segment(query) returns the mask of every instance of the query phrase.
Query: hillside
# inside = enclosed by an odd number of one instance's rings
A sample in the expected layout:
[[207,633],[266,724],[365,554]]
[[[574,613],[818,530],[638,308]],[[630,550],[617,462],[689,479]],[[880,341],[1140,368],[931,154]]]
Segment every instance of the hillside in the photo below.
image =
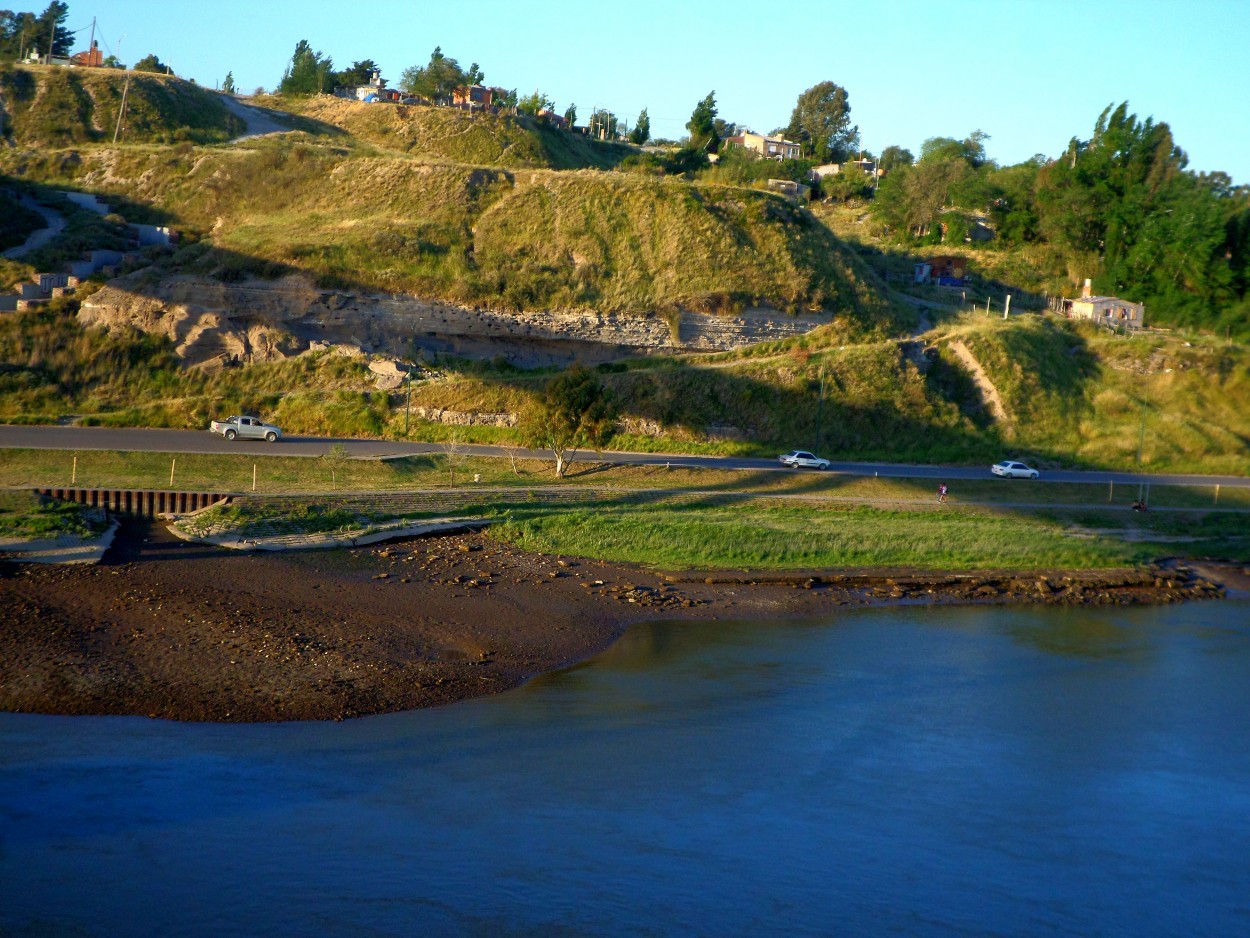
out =
[[[150,73],[100,69],[70,69],[53,66],[0,66],[0,135],[13,146],[57,148],[112,141],[124,92],[127,107],[120,134],[123,143],[221,142],[238,134],[243,126],[221,103],[218,96],[181,79]],[[124,88],[129,75],[129,89]]]
[[896,314],[873,287],[874,280],[826,229],[778,196],[754,190],[692,185],[684,181],[596,171],[511,171],[379,155],[296,136],[219,148],[92,148],[67,159],[65,153],[19,151],[0,154],[0,170],[29,180],[98,193],[118,201],[129,221],[169,224],[189,232],[186,246],[164,264],[168,272],[190,272],[231,281],[247,276],[305,275],[321,287],[339,290],[401,292],[433,300],[517,310],[578,309],[628,313],[684,309],[715,312],[762,305],[788,311],[824,310],[843,317],[852,330],[891,329]]
[[364,103],[323,95],[304,98],[264,97],[263,103],[347,132],[357,141],[433,161],[513,168],[548,168],[552,169],[611,168],[638,150],[632,146],[595,141],[581,134],[555,129],[524,115],[516,117],[477,112],[471,115],[457,108]]

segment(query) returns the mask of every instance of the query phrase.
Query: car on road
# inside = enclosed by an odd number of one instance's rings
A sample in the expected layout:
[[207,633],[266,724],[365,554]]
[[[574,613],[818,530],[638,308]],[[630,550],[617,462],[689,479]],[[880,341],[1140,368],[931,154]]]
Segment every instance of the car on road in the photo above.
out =
[[991,471],[994,475],[1006,478],[1019,478],[1036,479],[1040,476],[1038,470],[1018,461],[1005,460],[991,466]]
[[791,468],[812,468],[820,470],[827,470],[830,465],[828,460],[818,457],[811,452],[795,450],[780,456],[779,461],[784,465]]
[[232,441],[236,439],[262,439],[269,442],[274,442],[282,436],[282,430],[276,426],[265,423],[258,418],[247,416],[233,415],[223,421],[213,420],[210,424],[210,431],[222,435],[228,440]]

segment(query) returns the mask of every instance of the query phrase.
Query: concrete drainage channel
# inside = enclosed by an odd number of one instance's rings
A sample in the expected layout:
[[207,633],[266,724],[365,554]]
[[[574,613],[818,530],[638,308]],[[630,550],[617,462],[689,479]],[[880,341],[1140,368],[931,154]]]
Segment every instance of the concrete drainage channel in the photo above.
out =
[[34,491],[42,496],[107,510],[116,514],[124,514],[153,520],[163,514],[182,514],[198,511],[212,506],[230,497],[223,493],[152,490],[128,490],[88,488],[38,488]]

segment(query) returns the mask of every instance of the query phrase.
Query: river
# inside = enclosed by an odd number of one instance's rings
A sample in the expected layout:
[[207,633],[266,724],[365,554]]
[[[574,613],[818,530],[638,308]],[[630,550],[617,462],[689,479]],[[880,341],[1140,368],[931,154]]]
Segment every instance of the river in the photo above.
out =
[[326,724],[192,725],[133,718],[68,718],[0,713],[0,933],[7,935],[967,935],[1250,935],[1250,602],[1226,601],[1151,608],[909,608],[842,611],[821,621],[669,623],[634,627],[607,654],[509,693],[445,708]]

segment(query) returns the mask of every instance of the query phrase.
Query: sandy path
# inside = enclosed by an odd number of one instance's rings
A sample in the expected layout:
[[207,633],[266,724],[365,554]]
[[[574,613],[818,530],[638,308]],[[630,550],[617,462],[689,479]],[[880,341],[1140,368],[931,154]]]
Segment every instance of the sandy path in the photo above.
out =
[[229,111],[245,123],[247,131],[233,139],[240,140],[272,133],[290,133],[292,128],[278,121],[278,113],[252,105],[245,104],[232,95],[221,94],[220,99]]
[[956,340],[949,342],[949,347],[969,372],[994,420],[1005,425],[1009,422],[1009,416],[997,389],[968,348],[961,341]]
[[18,197],[24,206],[42,215],[48,225],[31,233],[24,243],[4,251],[3,256],[10,259],[18,259],[42,247],[63,231],[66,225],[64,217],[52,209],[42,205],[29,196],[24,194]]

